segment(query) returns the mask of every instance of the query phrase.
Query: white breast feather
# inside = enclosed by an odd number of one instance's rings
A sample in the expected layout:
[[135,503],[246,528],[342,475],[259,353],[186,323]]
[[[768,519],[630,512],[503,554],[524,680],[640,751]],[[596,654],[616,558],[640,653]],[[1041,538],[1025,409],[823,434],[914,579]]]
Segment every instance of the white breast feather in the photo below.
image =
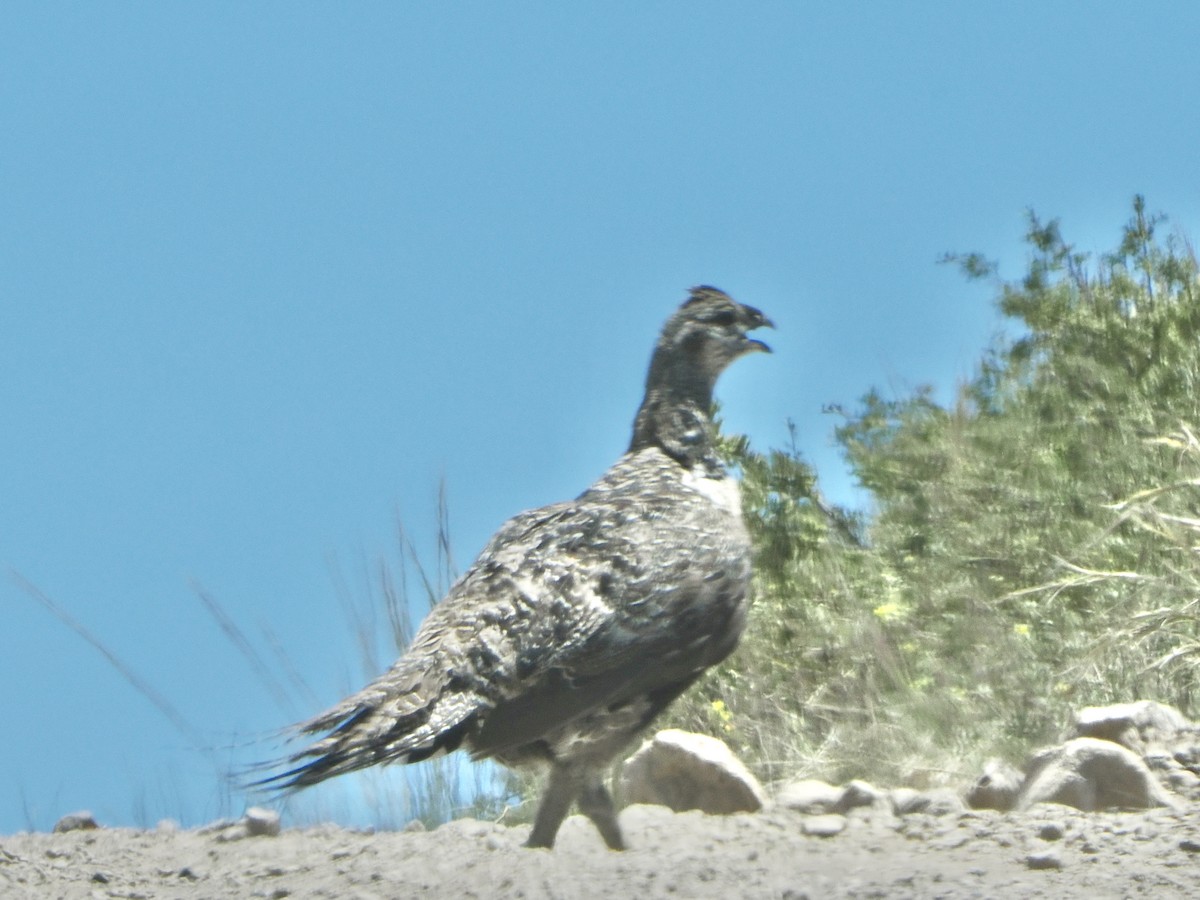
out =
[[708,477],[693,470],[686,470],[682,478],[683,485],[702,494],[720,508],[735,515],[741,515],[740,489],[737,480],[729,477],[715,478]]

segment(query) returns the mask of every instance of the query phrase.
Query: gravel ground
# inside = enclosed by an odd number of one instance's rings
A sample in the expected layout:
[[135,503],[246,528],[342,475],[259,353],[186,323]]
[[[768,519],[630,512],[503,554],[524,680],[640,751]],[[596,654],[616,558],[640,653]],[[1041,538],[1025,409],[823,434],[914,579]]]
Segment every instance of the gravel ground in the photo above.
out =
[[155,830],[100,829],[0,837],[0,897],[73,898],[398,898],[421,897],[537,898],[823,898],[830,897],[1046,898],[1200,897],[1200,807],[1132,813],[1086,813],[1055,805],[1040,805],[1021,815],[983,811],[898,817],[876,810],[856,810],[848,816],[806,816],[781,810],[724,817],[673,813],[662,807],[636,806],[623,811],[622,822],[631,849],[623,853],[608,852],[585,819],[568,819],[554,851],[523,849],[527,829],[462,820],[428,832],[363,833],[330,826],[231,840],[237,829]]

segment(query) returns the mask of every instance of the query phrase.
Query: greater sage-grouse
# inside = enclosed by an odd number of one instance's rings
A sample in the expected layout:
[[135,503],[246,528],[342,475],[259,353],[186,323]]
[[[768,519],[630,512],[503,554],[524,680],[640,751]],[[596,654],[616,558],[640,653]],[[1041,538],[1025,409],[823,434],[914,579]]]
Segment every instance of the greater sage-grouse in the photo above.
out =
[[578,499],[523,513],[505,523],[470,568],[426,618],[405,654],[375,682],[297,729],[324,736],[290,758],[294,767],[268,781],[285,788],[304,787],[346,772],[382,763],[417,761],[464,746],[477,758],[492,757],[510,766],[545,763],[550,772],[527,846],[550,847],[573,802],[595,824],[609,848],[624,847],[617,816],[602,775],[630,740],[704,672],[732,652],[744,627],[752,559],[736,482],[725,471],[716,451],[710,414],[716,378],[738,356],[770,349],[746,332],[772,324],[759,310],[736,302],[718,289],[702,285],[665,324],[655,348],[629,450]]

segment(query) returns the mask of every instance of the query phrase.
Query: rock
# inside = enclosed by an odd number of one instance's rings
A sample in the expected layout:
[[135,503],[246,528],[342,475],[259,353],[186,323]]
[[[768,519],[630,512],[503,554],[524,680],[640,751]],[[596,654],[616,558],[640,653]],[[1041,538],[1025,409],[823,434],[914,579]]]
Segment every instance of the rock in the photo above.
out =
[[1145,809],[1162,806],[1175,807],[1175,802],[1158,782],[1140,757],[1119,744],[1094,738],[1076,738],[1056,747],[1047,748],[1034,754],[1027,764],[1027,777],[1016,803],[1016,809],[1025,810],[1038,802],[1058,803],[1086,811],[1094,811],[1114,807],[1126,809]]
[[776,795],[776,802],[779,806],[805,813],[817,814],[832,811],[841,801],[844,789],[816,779],[804,779],[786,784]]
[[1002,760],[992,759],[985,763],[983,773],[966,793],[966,804],[975,809],[992,809],[1007,811],[1013,809],[1025,777],[1017,768]]
[[1186,735],[1181,735],[1179,740],[1173,742],[1172,755],[1175,760],[1195,773],[1200,774],[1200,729],[1195,729]]
[[1137,702],[1087,708],[1075,714],[1074,735],[1091,737],[1114,742],[1143,757],[1158,779],[1168,791],[1200,799],[1200,728],[1172,707],[1152,701]]
[[1056,850],[1049,850],[1029,854],[1025,859],[1025,863],[1028,868],[1036,870],[1057,870],[1063,868],[1063,862],[1061,857]]
[[805,818],[802,825],[802,829],[805,834],[820,837],[831,837],[842,832],[846,827],[847,821],[844,816],[836,814],[825,814],[823,815],[813,815]]
[[937,788],[922,792],[911,788],[897,788],[888,793],[892,812],[899,816],[903,816],[921,813],[937,816],[956,815],[965,811],[965,804],[958,794],[951,788]]
[[267,836],[272,837],[280,835],[280,815],[275,811],[260,807],[249,807],[242,818],[236,821],[220,820],[200,829],[201,833],[216,832],[215,840],[222,842],[230,842],[239,841],[249,837]]
[[1100,707],[1089,707],[1079,711],[1075,717],[1074,736],[1095,738],[1116,743],[1143,755],[1149,747],[1173,740],[1179,733],[1191,730],[1191,724],[1177,709],[1150,700]]
[[235,820],[223,818],[211,822],[198,828],[198,832],[202,834],[208,834],[218,832],[230,828],[236,824]]
[[830,811],[840,813],[844,813],[853,809],[865,807],[878,808],[889,808],[890,806],[884,793],[866,781],[858,780],[853,780],[846,785],[839,800]]
[[888,795],[893,813],[898,816],[908,815],[922,811],[928,806],[928,799],[926,795],[912,788],[902,787],[891,790]]
[[246,810],[243,820],[248,836],[279,836],[281,829],[280,814],[275,811],[260,807],[251,807]]
[[622,775],[622,795],[626,804],[653,803],[669,807],[677,812],[694,809],[713,814],[760,811],[765,803],[765,793],[757,780],[721,741],[715,738],[669,728],[654,735],[624,764]]
[[1048,841],[1057,841],[1062,839],[1065,833],[1065,827],[1062,822],[1056,821],[1050,821],[1042,824],[1038,831],[1038,837],[1043,840]]
[[99,827],[95,819],[90,811],[80,811],[63,816],[57,821],[53,828],[54,833],[61,833],[79,830],[93,830]]
[[1200,786],[1200,777],[1179,762],[1173,754],[1162,748],[1155,748],[1147,751],[1143,756],[1144,760],[1148,766],[1159,778],[1168,789],[1181,793],[1195,792]]

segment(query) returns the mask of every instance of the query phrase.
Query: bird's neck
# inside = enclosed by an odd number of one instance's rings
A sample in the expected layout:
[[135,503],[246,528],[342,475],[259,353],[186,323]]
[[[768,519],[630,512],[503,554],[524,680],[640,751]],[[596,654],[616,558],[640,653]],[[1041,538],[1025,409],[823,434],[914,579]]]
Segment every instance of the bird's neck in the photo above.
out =
[[712,405],[712,386],[693,383],[649,384],[644,399],[636,417],[629,452],[635,452],[650,447],[657,447],[688,469],[703,468],[714,474],[724,472],[715,445],[715,429],[710,416]]

